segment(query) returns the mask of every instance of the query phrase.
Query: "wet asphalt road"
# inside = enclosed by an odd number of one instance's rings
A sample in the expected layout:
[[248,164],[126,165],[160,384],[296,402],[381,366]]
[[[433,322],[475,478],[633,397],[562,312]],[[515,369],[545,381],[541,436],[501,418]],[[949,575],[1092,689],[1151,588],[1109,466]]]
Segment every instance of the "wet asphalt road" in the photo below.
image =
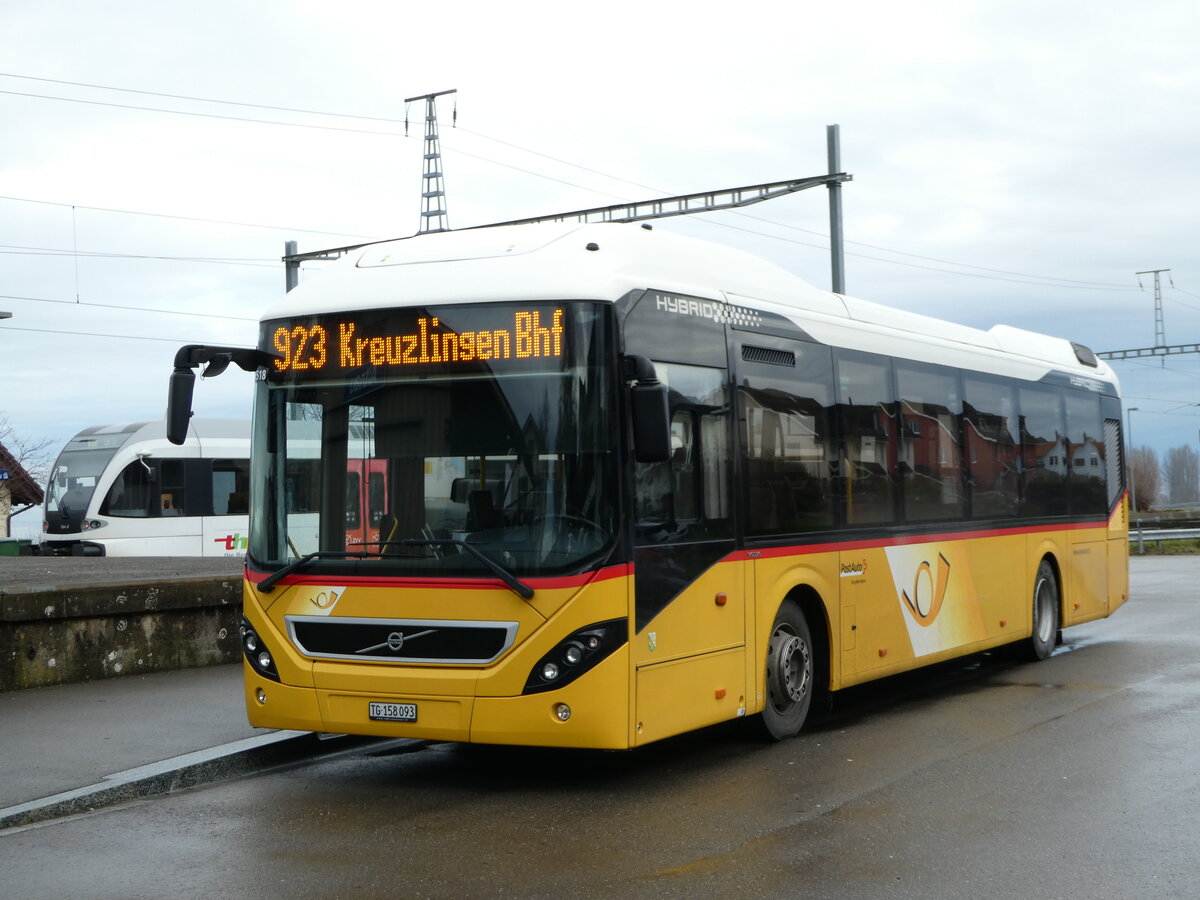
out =
[[0,882],[6,895],[26,897],[209,897],[213,896],[366,897],[1183,897],[1200,895],[1200,829],[1195,808],[1200,789],[1200,557],[1134,559],[1132,600],[1111,619],[1065,631],[1066,643],[1046,662],[1021,665],[984,656],[856,690],[840,699],[836,712],[795,740],[777,745],[756,744],[740,728],[722,727],[627,754],[432,746],[383,756],[360,753],[0,834]]

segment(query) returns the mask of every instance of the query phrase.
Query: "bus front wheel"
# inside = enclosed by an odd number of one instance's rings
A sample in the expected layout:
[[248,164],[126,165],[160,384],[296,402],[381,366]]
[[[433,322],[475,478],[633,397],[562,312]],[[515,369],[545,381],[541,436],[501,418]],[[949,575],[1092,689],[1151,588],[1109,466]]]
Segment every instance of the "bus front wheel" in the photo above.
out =
[[1026,646],[1027,656],[1034,660],[1043,660],[1050,656],[1056,643],[1060,626],[1060,608],[1058,582],[1053,568],[1047,560],[1042,560],[1038,568],[1034,586],[1032,602],[1032,634]]
[[809,627],[803,613],[794,603],[787,601],[782,604],[774,622],[767,649],[766,666],[766,697],[761,719],[764,730],[771,739],[781,740],[795,736],[803,725],[811,705],[814,687],[814,649]]

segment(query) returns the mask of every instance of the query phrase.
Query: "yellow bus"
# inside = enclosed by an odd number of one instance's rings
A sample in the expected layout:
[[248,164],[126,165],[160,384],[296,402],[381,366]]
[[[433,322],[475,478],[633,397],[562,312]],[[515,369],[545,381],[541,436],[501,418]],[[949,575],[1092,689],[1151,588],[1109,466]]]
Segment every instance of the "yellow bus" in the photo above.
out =
[[[262,318],[259,348],[238,361],[257,372],[243,625],[246,709],[253,726],[453,741],[627,749],[727,720],[757,716],[767,736],[781,740],[799,732],[814,701],[846,687],[964,654],[1016,643],[1035,659],[1050,655],[1064,627],[1108,615],[1126,599],[1128,536],[1118,383],[1109,367],[1081,344],[1003,326],[981,331],[822,291],[751,255],[650,228],[612,224],[526,225],[424,235],[363,247],[294,290]],[[348,471],[374,472],[378,542],[347,543]],[[221,354],[194,348],[177,358],[177,374]]]

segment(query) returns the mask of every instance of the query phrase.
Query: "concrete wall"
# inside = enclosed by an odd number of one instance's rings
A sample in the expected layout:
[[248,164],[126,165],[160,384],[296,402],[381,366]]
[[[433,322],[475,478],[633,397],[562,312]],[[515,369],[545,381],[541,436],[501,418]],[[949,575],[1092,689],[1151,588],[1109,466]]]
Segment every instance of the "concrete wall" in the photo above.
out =
[[92,585],[0,594],[0,690],[45,686],[141,673],[235,662],[242,657],[237,627],[241,616],[241,578],[204,576],[118,585]]

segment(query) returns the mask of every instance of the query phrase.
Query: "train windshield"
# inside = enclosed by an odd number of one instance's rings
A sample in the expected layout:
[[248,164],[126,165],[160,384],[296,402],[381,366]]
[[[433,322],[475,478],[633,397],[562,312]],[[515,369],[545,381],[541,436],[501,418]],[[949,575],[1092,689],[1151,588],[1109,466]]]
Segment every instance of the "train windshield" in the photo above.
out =
[[90,504],[101,474],[118,449],[130,439],[132,432],[145,423],[136,423],[120,431],[109,433],[83,433],[73,438],[58,456],[52,469],[45,496],[45,516],[48,529],[52,532],[79,530],[79,526]]
[[308,557],[304,571],[406,576],[491,576],[498,567],[514,576],[564,574],[601,564],[614,546],[616,532],[615,385],[608,306],[567,303],[551,306],[465,306],[316,317],[265,324],[263,342],[282,357],[276,371],[259,383],[256,405],[249,556],[268,569]]

